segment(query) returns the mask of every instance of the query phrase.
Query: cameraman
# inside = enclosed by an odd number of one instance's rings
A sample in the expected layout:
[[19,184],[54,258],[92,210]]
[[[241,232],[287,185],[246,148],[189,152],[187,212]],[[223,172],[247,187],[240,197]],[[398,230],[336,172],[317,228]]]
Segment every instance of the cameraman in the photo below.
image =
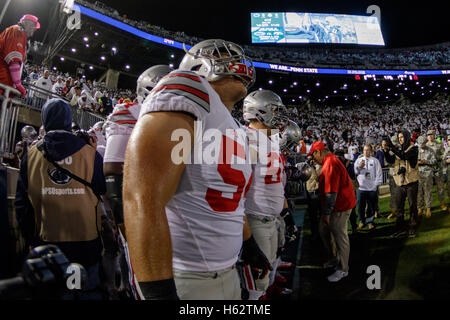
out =
[[[384,149],[385,158],[388,163],[394,164],[394,174],[393,178],[395,182],[394,202],[395,204],[397,220],[396,221],[396,230],[391,236],[396,238],[404,236],[415,237],[416,233],[418,213],[417,205],[418,187],[419,174],[418,165],[418,148],[411,143],[411,137],[409,131],[405,130],[397,134],[400,148],[395,147],[390,138],[385,138],[387,142]],[[407,231],[404,222],[404,208],[406,197],[408,198],[410,212],[409,231]]]
[[46,133],[43,139],[37,144],[32,146],[22,160],[15,201],[16,214],[20,229],[25,239],[27,249],[31,246],[52,244],[57,245],[70,261],[84,266],[88,273],[88,285],[86,290],[90,291],[95,290],[99,283],[99,275],[98,270],[103,248],[100,236],[100,226],[99,195],[105,194],[106,190],[102,167],[102,159],[89,142],[71,132],[72,111],[69,105],[63,99],[50,99],[44,105],[42,111],[42,120]]

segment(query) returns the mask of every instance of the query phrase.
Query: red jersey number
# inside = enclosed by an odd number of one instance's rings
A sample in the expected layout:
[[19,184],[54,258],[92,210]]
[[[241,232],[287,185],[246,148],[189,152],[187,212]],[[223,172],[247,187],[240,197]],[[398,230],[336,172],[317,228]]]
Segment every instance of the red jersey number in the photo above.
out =
[[218,171],[223,180],[227,184],[238,187],[232,198],[223,197],[223,191],[208,188],[206,194],[206,200],[213,210],[219,212],[230,212],[234,211],[238,208],[246,182],[245,176],[242,171],[231,168],[231,161],[233,155],[243,159],[246,159],[244,146],[225,136],[223,136],[222,144],[219,157],[221,161],[218,165]]

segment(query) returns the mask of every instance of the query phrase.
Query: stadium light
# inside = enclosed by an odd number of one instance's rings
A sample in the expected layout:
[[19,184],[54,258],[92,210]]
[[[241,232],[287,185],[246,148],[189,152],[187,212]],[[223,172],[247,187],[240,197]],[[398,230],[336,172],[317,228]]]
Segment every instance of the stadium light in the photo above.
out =
[[299,84],[296,82],[294,82],[293,85],[296,86]]
[[112,47],[111,51],[112,50],[115,54],[117,52],[117,48],[116,47]]
[[89,48],[89,44],[87,43],[84,45],[88,48]]
[[104,61],[106,60],[105,56],[101,56],[100,59]]
[[327,99],[328,99],[328,96],[324,97]]
[[74,54],[76,51],[76,49],[75,48],[71,48],[71,50]]
[[309,89],[305,92],[310,93],[310,90]]
[[345,98],[345,101],[348,101],[348,98]]
[[52,69],[55,71],[58,69],[54,66]]
[[174,54],[171,54],[170,58],[171,57],[173,59],[175,57]]
[[273,81],[271,80],[268,81],[269,84],[273,84]]
[[97,36],[99,35],[98,32],[95,32],[94,35]]
[[63,61],[65,60],[64,57],[60,57],[60,60]]
[[89,69],[92,70],[94,69],[93,66],[89,66]]
[[175,66],[173,64],[169,64],[169,67],[173,68]]
[[259,91],[262,91],[264,89],[260,88],[259,87]]
[[317,81],[316,86],[320,86],[320,83],[318,82]]
[[332,92],[335,94],[338,92],[335,90]]
[[302,99],[302,96],[299,96],[299,99]]
[[364,92],[365,93],[369,92],[365,89]]
[[126,65],[125,67],[128,71],[130,69],[130,65]]
[[88,37],[84,36],[86,37],[83,37],[83,40],[86,42],[89,40]]
[[282,91],[286,93],[287,91],[287,89],[282,89],[284,90]]

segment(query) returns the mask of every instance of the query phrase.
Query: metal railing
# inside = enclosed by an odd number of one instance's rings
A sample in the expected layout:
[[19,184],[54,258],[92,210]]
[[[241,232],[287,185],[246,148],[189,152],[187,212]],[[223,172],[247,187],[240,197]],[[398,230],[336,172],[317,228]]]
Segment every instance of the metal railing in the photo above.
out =
[[20,92],[12,87],[8,86],[4,84],[0,83],[0,90],[2,93],[0,96],[1,107],[0,114],[0,163],[2,163],[4,157],[10,159],[14,157],[15,139],[17,124],[19,110],[19,106],[23,104],[21,100],[17,99],[18,96],[20,96]]
[[[70,102],[67,98],[60,96],[54,92],[43,89],[30,84],[24,84],[27,93],[24,99],[20,99],[22,105],[26,107],[37,111],[41,111],[43,106],[48,99],[55,98],[59,98],[64,100],[68,103]],[[86,110],[82,110],[77,107],[79,106],[71,106],[72,112],[72,119],[83,129],[87,130],[93,126],[96,122],[103,121],[107,118],[106,117]]]
[[389,168],[383,168],[382,171],[383,178],[383,182],[382,185],[386,185],[389,184]]

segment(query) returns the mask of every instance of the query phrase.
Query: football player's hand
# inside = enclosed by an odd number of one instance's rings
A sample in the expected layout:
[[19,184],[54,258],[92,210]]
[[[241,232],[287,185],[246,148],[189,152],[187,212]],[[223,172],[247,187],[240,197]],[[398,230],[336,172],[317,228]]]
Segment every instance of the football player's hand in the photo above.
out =
[[290,243],[291,240],[292,241],[293,241],[297,238],[297,234],[298,230],[297,226],[295,224],[293,225],[286,226],[286,237]]
[[243,245],[242,249],[241,258],[245,264],[250,265],[255,280],[264,278],[272,268],[270,263],[265,255],[261,250],[252,235],[248,240],[243,241]]

